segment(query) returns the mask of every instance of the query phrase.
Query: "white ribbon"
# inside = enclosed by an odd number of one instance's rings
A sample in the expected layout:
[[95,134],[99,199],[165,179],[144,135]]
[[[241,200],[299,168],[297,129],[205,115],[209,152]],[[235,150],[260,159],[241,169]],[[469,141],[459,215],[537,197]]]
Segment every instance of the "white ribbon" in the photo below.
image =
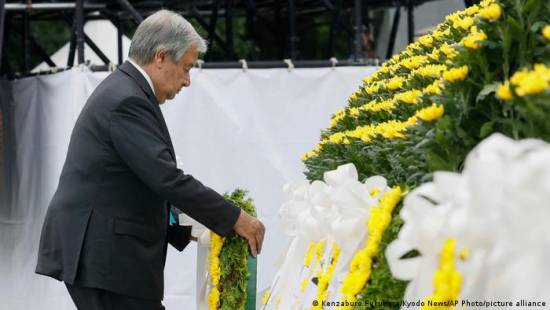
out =
[[[324,272],[330,262],[327,257],[331,257],[334,241],[341,249],[340,256],[331,281],[329,285],[330,298],[335,298],[341,282],[348,271],[351,260],[355,252],[364,245],[367,233],[367,224],[370,213],[370,208],[378,204],[378,200],[388,189],[387,182],[383,177],[377,176],[369,178],[362,184],[358,179],[358,174],[354,164],[346,164],[324,174],[324,181],[315,181],[311,183],[304,180],[286,184],[283,188],[283,192],[285,200],[279,211],[279,218],[284,231],[293,238],[292,245],[286,253],[287,258],[278,272],[277,282],[272,285],[270,302],[265,309],[277,309],[275,302],[278,296],[282,297],[278,309],[309,308],[316,295],[316,288],[308,278],[308,287],[304,293],[300,293],[300,286],[304,272],[303,262],[310,242],[325,240],[323,251],[325,259]],[[318,270],[320,266],[311,266],[314,270]],[[315,260],[315,252],[311,261]],[[370,193],[377,193],[373,197]]]

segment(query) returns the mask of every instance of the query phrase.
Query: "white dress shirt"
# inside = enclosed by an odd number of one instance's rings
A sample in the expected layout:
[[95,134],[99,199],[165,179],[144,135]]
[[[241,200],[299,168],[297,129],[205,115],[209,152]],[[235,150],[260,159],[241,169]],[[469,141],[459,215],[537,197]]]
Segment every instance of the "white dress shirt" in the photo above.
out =
[[133,59],[128,58],[127,60],[142,74],[148,83],[152,90],[155,95],[155,90],[151,79],[147,73],[143,70],[144,69],[132,60]]

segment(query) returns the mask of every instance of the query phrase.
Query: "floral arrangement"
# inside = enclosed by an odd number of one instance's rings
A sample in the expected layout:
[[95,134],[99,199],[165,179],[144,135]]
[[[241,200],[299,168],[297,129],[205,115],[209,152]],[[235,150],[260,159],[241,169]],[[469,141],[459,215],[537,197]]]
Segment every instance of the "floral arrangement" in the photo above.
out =
[[[280,269],[271,286],[264,296],[262,309],[321,309],[324,301],[339,301],[347,290],[342,290],[344,278],[348,279],[345,286],[358,286],[358,279],[364,284],[370,272],[362,265],[358,269],[355,263],[350,267],[350,261],[361,262],[356,253],[370,253],[386,230],[391,219],[390,214],[401,198],[400,187],[389,188],[384,178],[377,176],[370,177],[363,182],[359,182],[356,168],[351,164],[346,164],[324,174],[324,180],[310,183],[306,181],[292,182],[284,186],[285,202],[279,211],[282,227],[292,240]],[[366,231],[367,223],[370,229]]]
[[[361,180],[374,175],[385,176],[390,186],[399,186],[406,192],[432,180],[434,171],[461,171],[467,154],[486,137],[497,132],[516,139],[536,137],[550,142],[550,2],[535,0],[485,0],[478,4],[450,15],[429,34],[422,37],[399,54],[384,63],[378,71],[364,79],[360,89],[349,97],[348,106],[335,112],[327,129],[322,131],[320,142],[302,158],[307,168],[305,173],[310,181],[321,180],[325,172],[347,163],[354,163]],[[370,279],[358,297],[358,301],[401,301],[407,284],[391,276],[385,254],[386,245],[395,239],[403,223],[397,207],[380,242],[378,252],[373,255]]]
[[[405,223],[397,239],[389,245],[386,254],[393,274],[400,279],[409,281],[404,298],[409,301],[423,301],[426,308],[444,303],[458,308],[493,307],[509,308],[530,306],[536,308],[545,308],[550,300],[550,279],[541,275],[550,272],[546,259],[550,248],[550,229],[547,224],[550,213],[550,167],[547,162],[550,157],[550,144],[538,139],[513,140],[500,134],[493,134],[482,142],[468,155],[462,173],[436,172],[433,181],[423,184],[407,195],[400,213]],[[474,301],[498,301],[502,304],[467,304]],[[417,250],[419,255],[407,258],[401,257],[412,250]]]
[[351,262],[348,273],[342,283],[341,290],[343,297],[342,302],[352,303],[357,301],[357,296],[364,288],[371,274],[371,269],[373,262],[373,257],[378,253],[378,249],[382,236],[389,225],[391,220],[391,214],[393,210],[399,202],[401,198],[401,188],[395,187],[384,194],[380,200],[379,204],[373,208],[368,221],[368,236],[365,247],[356,253]]
[[[212,282],[211,288],[208,297],[209,310],[222,309],[234,310],[237,309],[244,309],[247,299],[247,290],[249,275],[247,267],[247,260],[249,256],[248,242],[234,232],[223,238],[211,231],[209,259],[210,264],[209,271]],[[224,197],[240,208],[252,216],[256,216],[256,210],[251,198],[246,197],[247,192],[241,189],[237,189],[230,194],[226,193]]]
[[210,261],[209,272],[210,276],[212,280],[212,287],[209,293],[208,298],[209,310],[218,309],[219,305],[220,293],[220,287],[219,282],[221,274],[220,261],[219,257],[223,244],[224,239],[220,236],[213,232],[210,232],[211,236],[210,242],[209,263]]

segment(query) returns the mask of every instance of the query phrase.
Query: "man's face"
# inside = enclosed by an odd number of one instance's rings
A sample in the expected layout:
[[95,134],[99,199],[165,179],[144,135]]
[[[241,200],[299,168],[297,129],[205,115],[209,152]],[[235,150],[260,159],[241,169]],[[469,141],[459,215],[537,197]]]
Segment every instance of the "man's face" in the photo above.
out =
[[168,53],[159,59],[158,67],[158,73],[155,85],[156,93],[158,91],[157,98],[160,98],[159,103],[163,103],[167,99],[173,99],[177,93],[181,90],[182,87],[187,87],[191,85],[190,70],[195,63],[198,57],[198,50],[194,47],[190,47],[176,63]]

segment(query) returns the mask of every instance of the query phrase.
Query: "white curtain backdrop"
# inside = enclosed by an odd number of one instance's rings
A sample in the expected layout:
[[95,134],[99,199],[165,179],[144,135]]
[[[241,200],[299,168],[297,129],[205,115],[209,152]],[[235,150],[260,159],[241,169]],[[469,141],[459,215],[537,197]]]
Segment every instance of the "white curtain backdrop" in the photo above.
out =
[[[239,69],[193,69],[192,74],[192,85],[162,107],[177,155],[181,157],[185,171],[221,193],[240,187],[249,190],[256,203],[259,215],[267,227],[263,251],[258,260],[258,292],[262,291],[270,285],[288,241],[280,229],[276,215],[282,200],[282,185],[292,180],[303,179],[304,166],[300,159],[301,155],[314,146],[319,139],[320,129],[327,127],[331,114],[338,108],[347,104],[346,99],[361,84],[361,79],[374,71],[373,67],[339,67],[307,69],[250,69],[246,71]],[[2,109],[8,117],[12,139],[8,139],[7,151],[16,157],[7,164],[11,189],[11,200],[0,199],[3,204],[0,208],[0,309],[12,310],[45,309],[75,309],[62,283],[34,274],[39,236],[47,206],[56,188],[67,150],[70,135],[75,121],[88,96],[108,73],[94,73],[76,67],[70,71],[44,76],[31,77],[11,82],[13,100],[2,100]],[[196,245],[192,244],[182,253],[170,249],[167,260],[164,303],[168,310],[195,308]]]

